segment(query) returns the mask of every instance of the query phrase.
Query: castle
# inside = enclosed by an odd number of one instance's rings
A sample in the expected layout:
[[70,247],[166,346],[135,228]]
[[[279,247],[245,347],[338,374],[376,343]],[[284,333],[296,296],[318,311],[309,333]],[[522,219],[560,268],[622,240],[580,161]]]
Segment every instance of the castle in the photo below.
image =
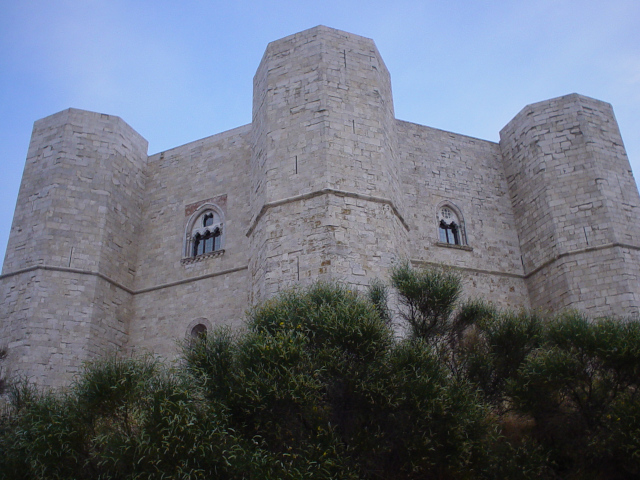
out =
[[252,123],[150,156],[145,139],[118,117],[71,108],[35,122],[0,282],[0,347],[6,347],[9,374],[30,376],[42,385],[64,386],[84,361],[113,350],[148,351],[170,358],[177,352],[175,340],[223,324],[240,325],[247,307],[268,298],[284,288],[321,279],[339,279],[361,289],[376,277],[386,279],[393,262],[408,258],[415,266],[444,264],[458,269],[463,275],[466,295],[486,297],[502,307],[553,309],[578,308],[596,316],[640,311],[640,199],[610,104],[575,94],[526,106],[500,133],[499,144],[395,119],[389,74],[372,40],[321,26],[269,43],[254,78]]

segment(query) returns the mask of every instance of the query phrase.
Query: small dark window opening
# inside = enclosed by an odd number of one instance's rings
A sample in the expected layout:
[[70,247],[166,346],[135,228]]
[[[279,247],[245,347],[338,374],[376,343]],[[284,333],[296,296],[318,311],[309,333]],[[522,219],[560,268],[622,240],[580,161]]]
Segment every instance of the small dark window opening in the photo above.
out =
[[207,332],[207,328],[206,326],[202,324],[197,324],[199,325],[194,326],[191,331],[191,337],[194,339],[202,338],[206,336]]
[[195,256],[215,251],[220,250],[221,246],[221,233],[219,228],[216,228],[213,232],[207,231],[203,236],[199,233],[195,235],[193,242],[193,250],[192,255]]
[[460,245],[459,228],[454,221],[448,224],[441,220],[439,227],[440,241],[444,243],[456,245]]
[[203,225],[204,227],[211,226],[213,223],[214,218],[213,213],[208,213],[203,216]]

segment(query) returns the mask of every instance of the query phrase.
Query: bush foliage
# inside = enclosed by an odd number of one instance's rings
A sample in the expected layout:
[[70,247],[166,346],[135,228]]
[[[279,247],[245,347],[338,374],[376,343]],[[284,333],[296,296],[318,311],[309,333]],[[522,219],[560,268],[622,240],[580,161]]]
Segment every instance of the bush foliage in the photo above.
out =
[[[9,407],[0,418],[0,478],[105,479],[354,479],[633,478],[640,475],[640,413],[638,387],[640,376],[640,321],[636,318],[591,320],[572,312],[550,319],[528,312],[500,312],[481,300],[460,304],[461,280],[453,271],[415,270],[405,263],[392,270],[391,288],[377,281],[366,296],[337,284],[317,284],[307,289],[288,291],[249,312],[246,329],[238,332],[222,327],[184,345],[182,361],[170,368],[151,358],[108,358],[89,364],[71,387],[63,392],[40,391],[25,381],[13,381],[8,388]],[[395,290],[408,334],[400,339],[394,332],[387,296]]]

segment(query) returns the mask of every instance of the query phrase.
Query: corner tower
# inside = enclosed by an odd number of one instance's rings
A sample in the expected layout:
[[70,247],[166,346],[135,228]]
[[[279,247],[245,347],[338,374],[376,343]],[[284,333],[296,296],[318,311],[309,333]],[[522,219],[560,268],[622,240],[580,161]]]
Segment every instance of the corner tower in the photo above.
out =
[[69,109],[35,122],[0,282],[0,336],[7,345],[9,374],[29,376],[40,385],[58,386],[67,384],[82,362],[126,345],[136,255],[144,184],[143,170],[147,160],[147,142],[118,117],[73,109]]
[[396,256],[406,256],[408,227],[405,221],[398,172],[395,121],[389,74],[372,40],[320,26],[269,44],[254,78],[251,175],[252,188],[251,199],[252,216],[248,232],[251,248],[252,301],[257,302],[294,283],[305,283],[318,279],[339,278],[357,286],[367,284],[371,276],[384,276]]
[[640,199],[612,109],[609,104],[575,94],[526,106],[500,133],[500,141],[521,247],[523,264],[532,307],[547,309],[577,308],[595,316],[627,314],[640,311]]

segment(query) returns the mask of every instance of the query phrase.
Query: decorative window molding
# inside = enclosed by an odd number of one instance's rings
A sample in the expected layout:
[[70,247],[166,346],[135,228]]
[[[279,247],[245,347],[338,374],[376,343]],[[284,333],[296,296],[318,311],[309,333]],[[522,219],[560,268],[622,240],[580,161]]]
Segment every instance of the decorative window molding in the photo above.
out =
[[224,248],[220,250],[211,252],[200,255],[193,257],[186,257],[181,260],[181,264],[184,265],[196,263],[206,260],[212,257],[217,257],[223,255],[225,252]]
[[461,210],[452,203],[448,201],[444,201],[437,206],[436,217],[438,237],[438,244],[441,245],[463,247],[467,245],[467,239],[464,221]]
[[224,214],[221,208],[212,203],[204,203],[196,208],[190,217],[186,225],[183,246],[183,259],[182,263],[190,263],[214,256],[221,255],[224,251],[225,236],[224,221]]

